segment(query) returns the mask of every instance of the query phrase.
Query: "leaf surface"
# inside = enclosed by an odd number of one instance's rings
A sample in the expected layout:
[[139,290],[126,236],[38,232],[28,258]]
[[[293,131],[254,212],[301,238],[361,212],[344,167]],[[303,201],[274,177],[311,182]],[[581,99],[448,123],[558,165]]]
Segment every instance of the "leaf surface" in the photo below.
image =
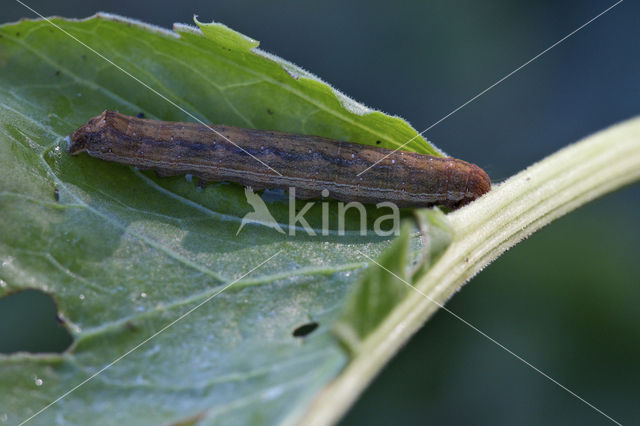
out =
[[[296,235],[284,235],[260,224],[249,224],[236,236],[242,217],[251,210],[239,185],[220,183],[201,189],[183,177],[168,178],[83,156],[73,157],[66,152],[65,136],[105,109],[162,120],[207,122],[310,134],[393,148],[415,137],[405,149],[440,155],[403,120],[361,106],[298,67],[253,48],[257,43],[219,24],[200,24],[202,31],[178,24],[172,33],[105,14],[82,20],[52,19],[59,29],[44,21],[25,21],[0,27],[0,296],[24,289],[39,289],[51,295],[75,342],[65,354],[0,356],[0,420],[19,423],[95,374],[99,374],[34,418],[33,424],[152,424],[183,421],[210,424],[271,424],[297,420],[318,393],[347,363],[350,355],[331,331],[343,314],[352,286],[362,278],[368,263],[358,252],[377,258],[393,241],[390,237],[360,236],[357,211],[346,216],[347,235],[309,236],[297,228]],[[407,228],[401,242],[407,261],[421,259],[423,247],[417,232]],[[275,195],[268,203],[271,214],[286,228],[289,212],[286,198]],[[320,235],[321,206],[317,201],[305,217]],[[306,337],[293,337],[293,330],[313,322],[320,326]],[[368,208],[369,225],[384,212]],[[106,61],[69,36],[73,36],[113,62]],[[335,230],[338,218],[332,213],[329,221]],[[390,262],[388,268],[402,268],[402,263]],[[336,202],[329,203],[331,213],[337,211]]]

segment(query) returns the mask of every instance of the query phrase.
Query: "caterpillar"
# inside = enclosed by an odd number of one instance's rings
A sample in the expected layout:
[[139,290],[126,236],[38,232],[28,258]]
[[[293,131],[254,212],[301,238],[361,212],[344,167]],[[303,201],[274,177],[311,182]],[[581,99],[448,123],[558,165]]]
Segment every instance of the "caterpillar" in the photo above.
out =
[[248,129],[223,125],[205,125],[187,122],[168,122],[128,116],[108,110],[90,120],[70,135],[69,151],[73,156],[82,153],[104,160],[156,171],[161,176],[191,174],[203,182],[224,181],[233,182],[256,189],[295,189],[295,197],[301,199],[318,198],[329,193],[329,197],[346,202],[356,201],[366,203],[393,202],[399,207],[425,207],[439,205],[454,209],[473,201],[491,189],[491,182],[486,172],[476,165],[450,157],[439,157],[336,140],[315,136],[295,134],[276,131]]

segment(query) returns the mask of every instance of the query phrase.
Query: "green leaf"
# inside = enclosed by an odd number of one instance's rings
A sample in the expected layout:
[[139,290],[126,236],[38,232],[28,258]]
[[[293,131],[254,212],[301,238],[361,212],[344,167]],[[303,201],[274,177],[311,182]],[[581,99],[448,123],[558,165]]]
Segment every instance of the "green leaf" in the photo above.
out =
[[[155,424],[180,421],[225,424],[267,424],[298,420],[324,386],[336,377],[348,362],[348,355],[331,331],[355,282],[363,276],[369,262],[356,252],[361,251],[376,259],[392,242],[391,237],[360,236],[358,212],[347,215],[347,234],[312,237],[298,231],[295,236],[283,235],[265,226],[250,223],[236,236],[242,216],[251,211],[240,185],[212,184],[202,190],[182,177],[166,178],[84,156],[72,157],[66,152],[65,136],[107,108],[164,120],[186,121],[194,118],[172,105],[167,99],[205,122],[305,133],[393,148],[414,137],[406,149],[441,155],[402,120],[361,106],[294,65],[257,50],[254,43],[220,24],[199,24],[203,32],[178,24],[173,33],[105,14],[79,21],[52,18],[57,28],[44,21],[25,21],[0,27],[0,296],[24,289],[39,289],[51,295],[75,342],[66,354],[0,356],[0,420],[12,423],[23,421],[67,392],[73,391],[31,420],[35,424]],[[418,232],[403,235],[402,243],[410,258],[421,259],[423,247]],[[289,215],[286,200],[277,199],[268,205],[273,216],[284,225]],[[320,228],[322,207],[318,201],[305,216],[313,228]],[[69,36],[73,36],[167,98],[162,98]],[[293,337],[293,330],[314,321],[320,326],[306,337]],[[386,212],[368,208],[369,224]],[[332,215],[329,220],[334,230],[338,220]]]
[[233,30],[221,23],[201,23],[194,16],[194,20],[204,35],[206,37],[214,41],[221,47],[235,50],[239,50],[247,52],[254,48],[259,46],[259,42]]
[[334,331],[351,354],[358,356],[362,342],[384,321],[393,310],[406,296],[411,289],[412,282],[421,277],[435,259],[441,255],[451,242],[451,231],[443,214],[437,209],[427,210],[416,210],[416,217],[424,249],[418,252],[414,259],[409,259],[411,251],[410,226],[408,222],[403,226],[400,236],[376,259],[369,259],[373,267],[368,268],[360,282],[353,289],[343,309],[343,313],[334,326]]

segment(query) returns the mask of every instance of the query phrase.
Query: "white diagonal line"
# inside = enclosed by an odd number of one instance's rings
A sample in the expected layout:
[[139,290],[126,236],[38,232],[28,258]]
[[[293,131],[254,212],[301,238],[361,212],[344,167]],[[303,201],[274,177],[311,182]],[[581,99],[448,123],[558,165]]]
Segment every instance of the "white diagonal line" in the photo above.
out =
[[282,250],[279,251],[262,262],[238,278],[226,285],[221,289],[210,296],[153,334],[96,372],[39,410],[28,418],[22,421],[18,426],[22,426],[64,398],[102,373],[106,370],[162,333],[180,321],[236,283],[262,266],[281,253]]
[[59,30],[85,47],[95,54],[115,67],[119,70],[139,83],[172,105],[227,141],[281,177],[283,175],[261,160],[253,155],[212,127],[176,103],[118,65],[62,28],[20,0],[15,0],[19,3]]
[[511,355],[564,390],[602,415],[612,422],[621,426],[621,424],[591,403],[586,400],[529,362],[496,340],[440,303],[388,269],[366,254],[356,249],[359,254],[386,271],[431,302],[435,304],[441,309],[445,311],[478,333]]
[[422,131],[389,153],[384,156],[356,175],[356,176],[360,176],[386,158],[402,148],[419,136],[421,136],[425,133],[477,99],[504,81],[525,67],[551,50],[593,22],[605,14],[624,1],[620,0],[609,7],[547,48],[500,79],[461,105],[456,108]]

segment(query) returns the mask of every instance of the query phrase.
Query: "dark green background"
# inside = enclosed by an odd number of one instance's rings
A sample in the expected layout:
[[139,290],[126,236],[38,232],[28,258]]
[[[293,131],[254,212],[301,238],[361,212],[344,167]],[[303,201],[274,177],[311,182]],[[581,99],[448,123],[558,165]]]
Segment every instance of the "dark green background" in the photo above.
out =
[[[421,131],[615,2],[611,1],[366,1],[281,1],[183,0],[179,2],[78,0],[53,3],[45,0],[27,0],[28,4],[45,15],[85,17],[101,9],[167,27],[174,21],[190,22],[194,12],[205,22],[214,19],[261,41],[262,48],[299,64],[366,105],[404,117]],[[552,224],[496,261],[452,299],[449,308],[623,424],[640,424],[640,225],[640,186],[636,185],[596,201]],[[640,5],[628,0],[473,103],[429,131],[426,136],[451,155],[477,163],[498,182],[573,141],[619,121],[640,114]],[[605,418],[445,312],[440,312],[402,351],[373,384],[343,421],[344,425],[428,424],[608,424]],[[11,21],[34,15],[12,0],[4,0],[0,12],[0,22]],[[0,331],[0,341],[6,344],[17,329],[6,321]],[[6,304],[0,305],[5,317],[10,313]],[[29,313],[40,310],[31,303]]]

